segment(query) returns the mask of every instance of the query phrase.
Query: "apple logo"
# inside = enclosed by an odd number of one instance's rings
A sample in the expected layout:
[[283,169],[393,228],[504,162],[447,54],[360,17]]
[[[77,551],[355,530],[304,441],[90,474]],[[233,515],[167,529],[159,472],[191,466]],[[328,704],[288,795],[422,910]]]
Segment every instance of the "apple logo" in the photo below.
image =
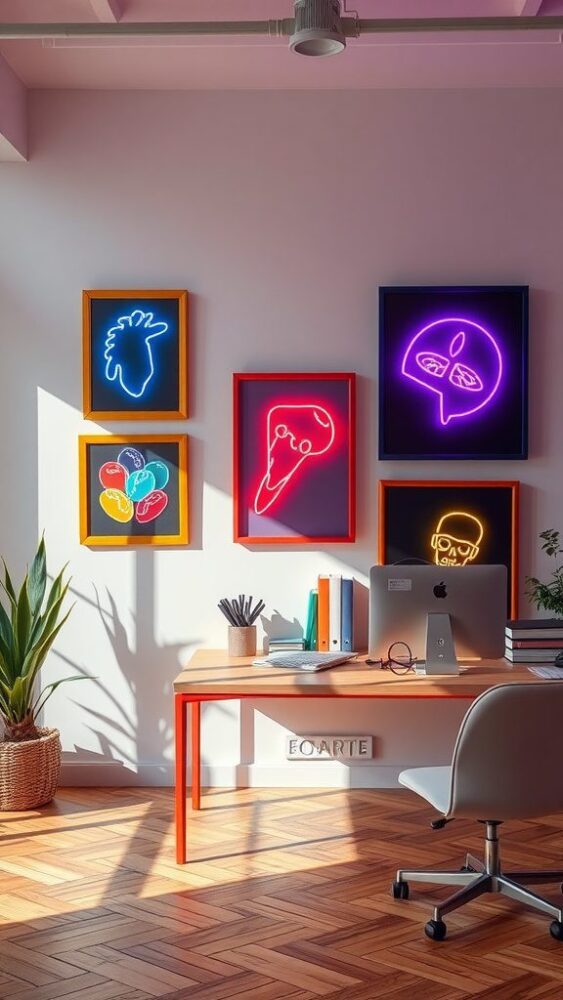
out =
[[447,589],[445,584],[442,580],[440,583],[434,586],[433,591],[435,597],[439,599],[444,599],[447,595]]

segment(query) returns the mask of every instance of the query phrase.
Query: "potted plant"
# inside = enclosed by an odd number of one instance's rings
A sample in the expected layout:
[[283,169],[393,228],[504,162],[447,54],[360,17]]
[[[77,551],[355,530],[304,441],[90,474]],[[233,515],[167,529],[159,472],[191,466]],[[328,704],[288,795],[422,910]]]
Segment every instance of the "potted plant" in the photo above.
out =
[[526,594],[538,610],[544,610],[552,613],[555,617],[563,619],[563,566],[558,558],[563,554],[563,549],[560,544],[560,532],[554,529],[549,529],[540,533],[540,538],[542,542],[541,548],[547,555],[555,560],[555,567],[548,582],[541,582],[537,577],[526,576]]
[[61,748],[58,730],[41,728],[37,724],[38,714],[58,686],[66,681],[84,679],[77,676],[52,682],[38,691],[38,673],[52,645],[70,613],[71,607],[63,616],[63,604],[71,581],[64,581],[65,566],[48,588],[45,544],[42,537],[30,568],[17,593],[4,561],[4,580],[0,579],[1,596],[0,605],[0,715],[4,728],[3,738],[0,742],[0,812],[31,809],[49,802],[56,792],[60,772]]

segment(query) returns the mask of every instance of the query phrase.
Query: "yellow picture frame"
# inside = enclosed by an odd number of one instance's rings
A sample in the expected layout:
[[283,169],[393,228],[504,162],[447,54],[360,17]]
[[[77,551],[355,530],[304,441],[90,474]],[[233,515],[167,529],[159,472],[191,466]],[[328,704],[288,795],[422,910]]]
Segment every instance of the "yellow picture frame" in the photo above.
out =
[[[154,434],[108,435],[79,435],[79,533],[80,543],[92,547],[183,546],[189,544],[189,485],[188,462],[188,436],[183,434]],[[130,446],[134,449],[144,446],[160,445],[177,445],[177,459],[175,481],[177,488],[176,504],[178,527],[177,532],[156,534],[112,533],[92,532],[91,525],[90,450],[96,446],[123,447]],[[108,524],[113,523],[108,516]]]
[[[188,335],[189,293],[185,290],[113,289],[98,290],[83,290],[82,297],[83,386],[83,414],[85,418],[103,420],[175,420],[188,418]],[[173,409],[157,409],[128,407],[111,409],[95,408],[94,401],[92,354],[93,346],[92,319],[92,303],[97,300],[111,300],[113,299],[130,299],[136,304],[145,300],[149,303],[155,300],[176,300],[178,309],[178,341],[177,358],[178,384],[177,407]]]

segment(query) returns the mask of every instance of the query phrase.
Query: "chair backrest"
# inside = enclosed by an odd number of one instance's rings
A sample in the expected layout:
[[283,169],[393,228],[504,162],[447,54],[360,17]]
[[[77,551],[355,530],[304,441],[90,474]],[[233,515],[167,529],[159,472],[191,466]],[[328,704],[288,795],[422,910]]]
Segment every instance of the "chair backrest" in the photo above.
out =
[[473,702],[462,722],[453,754],[449,815],[486,820],[497,820],[538,817],[563,810],[563,770],[562,747],[563,721],[563,681],[545,681],[540,683],[499,685],[485,692]]

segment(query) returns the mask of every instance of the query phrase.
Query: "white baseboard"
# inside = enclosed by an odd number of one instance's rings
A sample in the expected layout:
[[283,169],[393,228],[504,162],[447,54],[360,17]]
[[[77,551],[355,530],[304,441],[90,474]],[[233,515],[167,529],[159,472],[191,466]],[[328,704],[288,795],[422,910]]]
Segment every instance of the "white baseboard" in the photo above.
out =
[[[320,762],[297,761],[277,766],[259,764],[202,766],[202,785],[206,787],[266,787],[389,788],[396,787],[398,775],[402,769],[409,765],[361,764],[347,766],[336,762]],[[75,761],[62,763],[61,785],[83,787],[88,786],[115,787],[148,786],[164,787],[174,785],[173,764],[168,762],[160,764],[152,763],[139,764],[134,770],[117,761]]]

